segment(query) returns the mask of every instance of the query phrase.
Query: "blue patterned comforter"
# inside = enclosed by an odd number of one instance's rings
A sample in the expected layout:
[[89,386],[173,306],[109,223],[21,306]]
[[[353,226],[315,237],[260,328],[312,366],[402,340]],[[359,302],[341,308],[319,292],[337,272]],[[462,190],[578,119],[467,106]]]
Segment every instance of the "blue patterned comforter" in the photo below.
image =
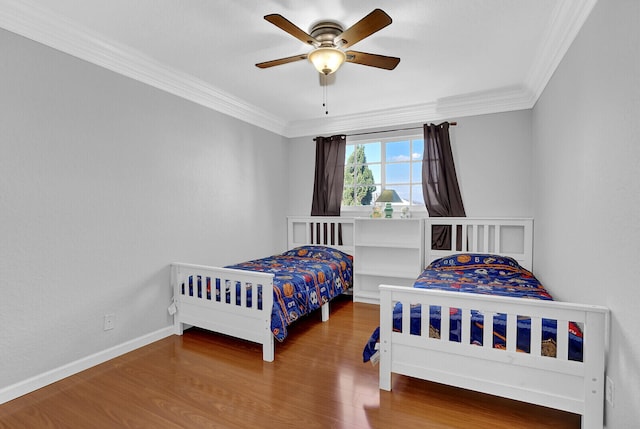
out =
[[[458,254],[439,259],[430,264],[414,283],[414,287],[449,291],[517,297],[530,299],[553,300],[550,295],[532,273],[522,267],[512,258],[486,254]],[[557,321],[542,319],[542,351],[545,356],[556,356]],[[570,322],[568,327],[569,341],[569,360],[582,361],[582,332],[576,323]],[[516,347],[518,351],[528,353],[530,349],[530,333],[531,319],[520,316],[517,321],[517,343]],[[506,349],[506,315],[498,314],[493,317],[493,348]],[[484,317],[479,311],[471,311],[471,343],[482,346]],[[461,342],[461,310],[453,308],[449,311],[450,317],[449,341]],[[440,306],[430,306],[430,337],[440,338],[441,316]],[[421,306],[412,304],[410,334],[420,335]],[[364,362],[368,361],[375,352],[374,348],[379,336],[378,327],[369,340],[363,352]],[[402,332],[402,303],[397,303],[394,309],[393,331]]]
[[263,272],[274,274],[273,286],[274,302],[271,321],[271,328],[276,340],[283,341],[287,335],[287,327],[297,319],[317,309],[336,296],[343,293],[352,285],[353,265],[351,256],[338,250],[323,246],[302,246],[277,255],[228,266],[226,268]]

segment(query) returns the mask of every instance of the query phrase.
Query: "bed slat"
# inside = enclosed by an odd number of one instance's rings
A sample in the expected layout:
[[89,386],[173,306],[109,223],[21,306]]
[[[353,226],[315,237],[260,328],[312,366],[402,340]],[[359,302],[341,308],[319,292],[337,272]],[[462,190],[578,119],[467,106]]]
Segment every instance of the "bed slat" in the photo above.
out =
[[430,306],[427,304],[422,304],[421,309],[421,333],[427,333],[426,336],[429,336],[430,322]]
[[506,334],[507,332],[506,347],[507,351],[514,352],[517,350],[517,318],[516,314],[508,313],[506,321],[507,325]]
[[441,320],[440,339],[444,342],[449,342],[450,322],[450,307],[440,306],[441,312]]
[[[467,308],[461,308],[461,331],[462,329],[461,336],[461,344],[467,345],[471,343],[471,310]],[[447,333],[448,335],[448,330]]]
[[531,317],[531,327],[530,342],[531,340],[530,349],[530,353],[535,356],[541,356],[542,354],[541,346],[542,336],[542,318],[538,317]]
[[494,313],[488,312],[484,312],[483,317],[483,347],[493,348],[493,323]]
[[556,339],[557,343],[557,347],[556,358],[563,360],[568,360],[568,320],[557,319],[557,337]]

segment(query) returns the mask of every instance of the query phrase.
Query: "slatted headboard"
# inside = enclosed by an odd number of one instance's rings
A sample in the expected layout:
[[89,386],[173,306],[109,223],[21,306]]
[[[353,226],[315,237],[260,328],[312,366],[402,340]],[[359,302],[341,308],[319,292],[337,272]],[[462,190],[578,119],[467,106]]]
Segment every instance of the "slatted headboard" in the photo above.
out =
[[[455,253],[472,252],[497,254],[511,257],[527,270],[532,270],[533,262],[533,218],[490,218],[430,217],[425,219],[425,267],[435,259]],[[443,225],[451,227],[451,240],[448,247],[454,250],[438,250],[432,249],[432,225]],[[455,249],[459,234],[461,238],[462,248]]]
[[353,256],[354,250],[354,219],[350,218],[322,216],[287,216],[288,226],[288,249],[304,245],[310,245],[317,244],[335,248]]

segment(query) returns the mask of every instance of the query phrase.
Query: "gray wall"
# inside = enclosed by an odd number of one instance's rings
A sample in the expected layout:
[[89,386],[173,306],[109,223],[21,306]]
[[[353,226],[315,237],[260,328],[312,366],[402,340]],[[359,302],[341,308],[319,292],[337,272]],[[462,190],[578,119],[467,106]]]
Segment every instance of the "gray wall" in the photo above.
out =
[[608,0],[598,2],[534,109],[533,118],[534,164],[535,260],[536,272],[544,284],[551,288],[559,299],[605,305],[611,309],[610,351],[607,358],[607,372],[615,384],[615,407],[606,406],[606,426],[611,429],[637,427],[640,420],[640,338],[637,331],[640,326],[640,291],[636,266],[640,250],[640,85],[640,3],[636,0]]
[[[209,264],[224,264],[273,253],[286,247],[286,195],[276,191],[287,188],[288,140],[153,88],[0,30],[0,253],[0,289],[3,293],[0,314],[0,389],[169,326],[171,321],[166,309],[171,300],[169,264],[175,261]],[[115,329],[103,332],[103,315],[116,313]]]

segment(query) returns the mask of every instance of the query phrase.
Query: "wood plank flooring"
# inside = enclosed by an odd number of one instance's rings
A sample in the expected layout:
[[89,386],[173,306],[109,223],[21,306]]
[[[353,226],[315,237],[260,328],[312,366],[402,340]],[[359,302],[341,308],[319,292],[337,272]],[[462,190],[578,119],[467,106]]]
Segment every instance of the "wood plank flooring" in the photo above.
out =
[[263,363],[261,348],[254,344],[196,329],[187,330],[182,337],[172,336],[41,389],[0,406],[0,428],[344,428],[549,428],[576,429],[580,427],[580,418],[576,415],[400,376],[393,376],[393,392],[379,391],[377,367],[362,363],[362,347],[378,323],[378,306],[352,303],[348,297],[341,297],[332,303],[330,321],[321,324],[319,312],[301,320],[292,326],[285,342],[276,344],[276,362]]

